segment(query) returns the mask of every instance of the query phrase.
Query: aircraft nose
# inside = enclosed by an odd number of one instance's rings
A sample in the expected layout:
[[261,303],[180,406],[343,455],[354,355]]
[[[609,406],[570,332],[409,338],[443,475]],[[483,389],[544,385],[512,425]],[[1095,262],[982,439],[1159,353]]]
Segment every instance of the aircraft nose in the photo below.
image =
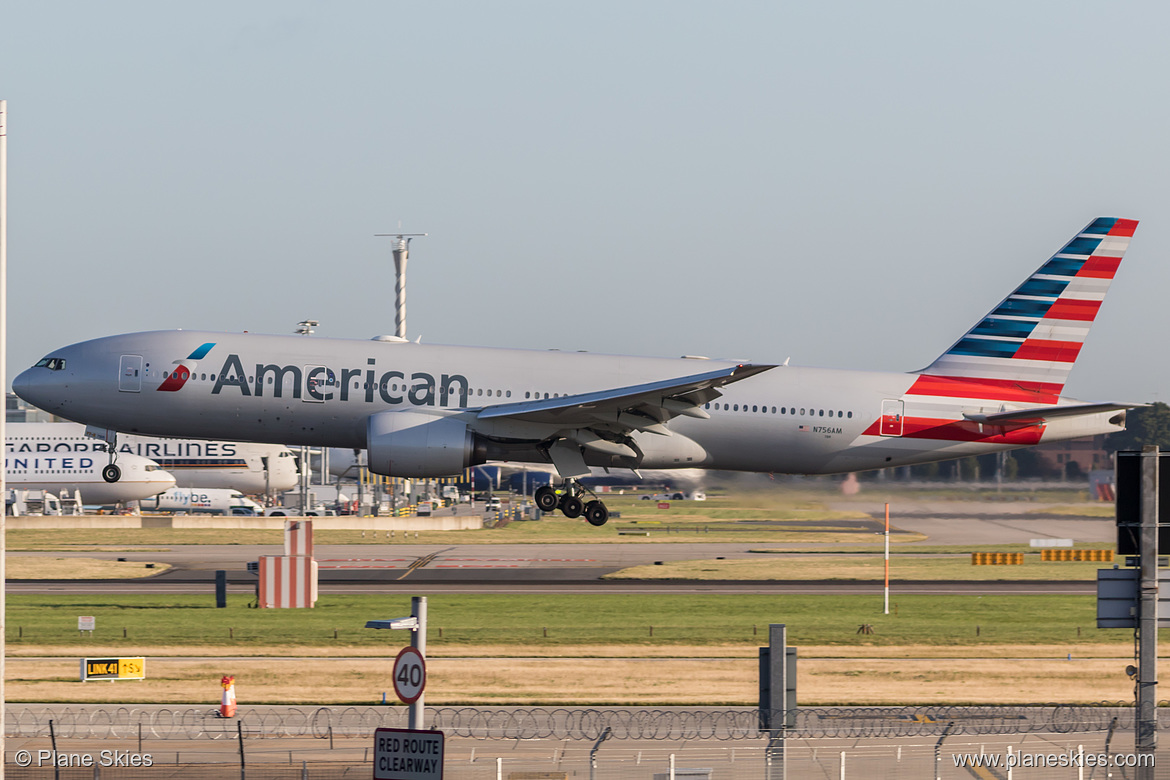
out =
[[12,381],[12,390],[21,399],[39,408],[44,395],[43,386],[40,375],[45,373],[45,369],[35,369],[31,368],[23,371]]

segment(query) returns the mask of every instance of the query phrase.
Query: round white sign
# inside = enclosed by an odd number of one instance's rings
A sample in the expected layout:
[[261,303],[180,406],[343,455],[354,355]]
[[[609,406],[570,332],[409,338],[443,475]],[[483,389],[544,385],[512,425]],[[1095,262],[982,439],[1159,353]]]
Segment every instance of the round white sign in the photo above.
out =
[[426,678],[425,660],[420,652],[414,647],[406,647],[401,650],[396,658],[393,669],[393,682],[395,693],[398,699],[407,704],[412,704],[421,696],[424,690]]

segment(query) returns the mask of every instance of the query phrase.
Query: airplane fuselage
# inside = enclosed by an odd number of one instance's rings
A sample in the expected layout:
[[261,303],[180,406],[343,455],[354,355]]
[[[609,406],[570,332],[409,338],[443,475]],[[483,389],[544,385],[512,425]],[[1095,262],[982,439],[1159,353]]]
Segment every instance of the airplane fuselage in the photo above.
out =
[[5,476],[7,487],[20,490],[40,490],[58,494],[64,491],[79,491],[85,504],[110,504],[144,499],[162,492],[174,486],[175,480],[171,474],[161,469],[151,460],[128,454],[122,461],[123,479],[111,485],[101,478],[100,470],[105,461],[104,455],[66,452],[30,453],[8,452],[5,458]]
[[[666,380],[737,365],[731,361],[630,357],[587,353],[422,345],[415,343],[186,331],[161,331],[100,338],[54,351],[63,368],[31,368],[13,385],[17,392],[48,411],[92,425],[128,433],[354,448],[367,447],[367,420],[378,412],[406,410],[467,420],[476,437],[476,454],[483,459],[547,462],[535,442],[543,435],[524,421],[478,419],[476,409]],[[933,461],[1121,430],[1124,417],[1115,411],[1015,425],[983,425],[963,417],[1074,401],[1015,386],[995,386],[909,374],[778,366],[720,388],[721,396],[702,405],[709,419],[683,415],[669,420],[669,436],[639,430],[634,435],[644,468],[698,468],[786,473],[841,473]],[[36,372],[52,373],[54,392],[43,398],[35,394]],[[589,465],[620,465],[608,454],[588,452]]]
[[[175,477],[175,487],[236,490],[244,493],[257,494],[269,490],[280,493],[297,485],[298,474],[293,453],[284,446],[223,441],[193,440],[124,435],[118,438],[118,456],[131,454],[150,459]],[[6,428],[7,450],[10,454],[63,454],[87,455],[97,463],[107,462],[107,443],[85,436],[85,427],[74,423],[33,422],[29,423],[9,423]]]

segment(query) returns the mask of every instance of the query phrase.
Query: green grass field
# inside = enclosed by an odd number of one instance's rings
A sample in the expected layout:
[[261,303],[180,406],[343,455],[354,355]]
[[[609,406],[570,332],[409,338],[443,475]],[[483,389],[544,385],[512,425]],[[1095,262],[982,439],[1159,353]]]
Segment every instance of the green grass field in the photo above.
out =
[[[1095,629],[1095,599],[1091,596],[894,595],[890,615],[882,615],[882,593],[876,589],[873,595],[733,595],[543,595],[539,596],[439,595],[428,598],[430,622],[429,643],[433,649],[462,648],[474,655],[478,646],[512,646],[522,655],[525,648],[562,645],[687,645],[759,645],[769,623],[787,623],[792,644],[853,646],[924,645],[1060,644],[1122,641],[1120,632]],[[323,596],[316,608],[303,610],[260,610],[248,608],[248,597],[230,597],[227,609],[215,609],[213,595],[201,596],[8,596],[7,633],[10,653],[26,645],[52,655],[55,647],[122,647],[131,652],[137,646],[216,649],[219,654],[247,654],[249,648],[293,645],[323,648],[392,646],[402,639],[391,632],[363,628],[367,620],[409,615],[409,598],[385,596]],[[93,636],[78,637],[77,616],[94,615],[97,627]],[[862,624],[873,626],[873,634],[858,634]]]

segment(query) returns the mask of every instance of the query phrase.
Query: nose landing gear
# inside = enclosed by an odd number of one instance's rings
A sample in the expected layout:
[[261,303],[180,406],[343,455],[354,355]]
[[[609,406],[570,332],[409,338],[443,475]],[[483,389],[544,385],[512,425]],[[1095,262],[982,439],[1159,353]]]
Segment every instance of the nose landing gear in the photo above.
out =
[[574,479],[566,479],[560,488],[555,488],[550,485],[537,489],[534,496],[538,508],[543,512],[551,512],[559,508],[565,516],[572,519],[584,516],[591,525],[599,527],[605,524],[609,518],[609,513],[603,502],[595,499],[585,502],[580,497],[585,490]]
[[102,476],[105,482],[110,483],[114,483],[119,481],[121,476],[121,469],[116,464],[117,453],[116,440],[116,433],[107,442],[106,446],[109,453],[109,464],[102,469]]

